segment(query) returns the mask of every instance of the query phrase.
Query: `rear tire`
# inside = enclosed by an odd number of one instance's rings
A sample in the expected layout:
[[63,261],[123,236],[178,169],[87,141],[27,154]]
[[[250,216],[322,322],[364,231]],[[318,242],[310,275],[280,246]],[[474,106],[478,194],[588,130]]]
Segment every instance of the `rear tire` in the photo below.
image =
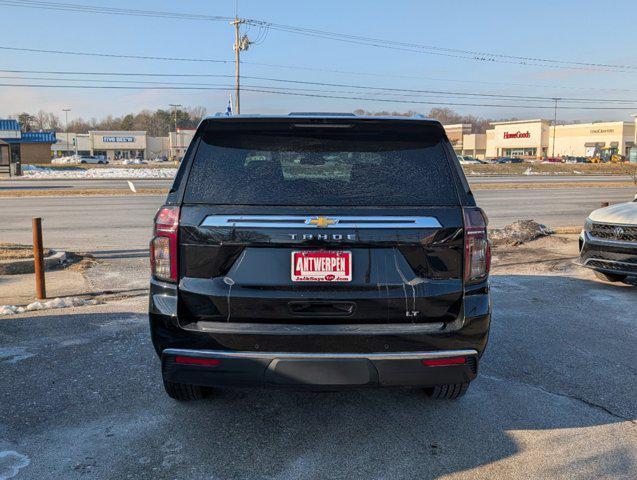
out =
[[429,397],[435,399],[439,399],[454,400],[464,395],[469,387],[469,383],[452,384],[440,385],[430,387],[425,389],[425,394]]
[[622,282],[626,280],[627,276],[628,275],[619,274],[605,273],[597,271],[594,271],[595,275],[598,279],[609,282]]
[[203,387],[197,385],[193,385],[173,382],[164,379],[163,382],[166,393],[172,398],[178,401],[190,401],[201,400],[207,397],[208,391]]

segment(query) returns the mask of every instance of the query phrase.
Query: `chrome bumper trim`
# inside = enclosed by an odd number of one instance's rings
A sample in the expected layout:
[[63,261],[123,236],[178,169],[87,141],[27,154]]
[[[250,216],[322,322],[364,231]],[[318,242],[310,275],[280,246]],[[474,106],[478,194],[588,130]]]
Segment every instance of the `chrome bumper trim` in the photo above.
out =
[[441,358],[463,356],[477,356],[478,352],[472,349],[462,350],[453,350],[426,352],[405,352],[383,353],[300,353],[278,352],[246,352],[226,351],[179,349],[170,348],[163,351],[164,355],[182,356],[202,358],[233,359],[312,359],[320,360],[329,359],[357,359],[380,360],[413,360]]
[[328,221],[324,223],[319,222],[319,217],[314,215],[304,216],[276,215],[208,215],[199,226],[206,227],[222,227],[237,228],[241,227],[252,228],[287,228],[314,229],[321,228],[336,229],[340,228],[361,229],[376,229],[397,228],[408,229],[441,228],[442,226],[435,217],[424,216],[420,217],[400,216],[326,216]]

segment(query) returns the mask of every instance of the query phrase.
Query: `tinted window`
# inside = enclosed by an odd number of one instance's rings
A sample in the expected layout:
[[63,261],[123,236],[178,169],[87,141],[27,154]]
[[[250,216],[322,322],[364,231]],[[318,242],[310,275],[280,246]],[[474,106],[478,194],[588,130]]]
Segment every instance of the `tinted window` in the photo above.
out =
[[289,126],[285,130],[268,128],[241,131],[210,131],[203,134],[187,182],[184,201],[190,203],[261,205],[383,206],[458,205],[459,201],[440,135],[426,135],[407,132],[359,131],[343,132],[337,129],[290,130]]

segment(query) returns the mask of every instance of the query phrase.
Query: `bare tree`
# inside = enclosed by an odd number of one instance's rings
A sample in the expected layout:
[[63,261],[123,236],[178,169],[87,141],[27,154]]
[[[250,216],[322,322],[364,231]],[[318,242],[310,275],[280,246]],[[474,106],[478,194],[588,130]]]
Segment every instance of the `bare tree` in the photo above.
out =
[[[144,110],[135,114],[128,114],[118,117],[110,115],[101,119],[92,118],[88,121],[81,118],[75,118],[69,122],[68,131],[72,133],[87,133],[92,130],[139,130],[146,131],[149,136],[165,136],[174,129],[174,111],[159,109],[154,111]],[[34,130],[53,130],[59,132],[67,128],[65,124],[61,123],[59,117],[52,113],[40,110],[35,116],[26,112],[15,114],[10,118],[16,118],[21,124],[24,131]],[[177,123],[180,128],[196,128],[199,123],[206,113],[206,108],[201,106],[195,106],[177,110]]]
[[40,110],[37,114],[33,116],[33,120],[32,125],[35,130],[42,131],[58,130],[60,127],[60,122],[59,118],[53,113]]
[[[441,108],[437,107],[431,109],[428,114],[424,114],[425,117],[435,119],[444,124],[472,124],[472,133],[484,133],[491,128],[491,123],[495,121],[502,121],[517,120],[514,118],[506,118],[497,120],[478,117],[471,115],[462,115],[449,108]],[[413,116],[419,113],[414,111],[400,112],[390,112],[386,111],[372,112],[361,109],[358,109],[353,112],[358,115],[387,116]]]

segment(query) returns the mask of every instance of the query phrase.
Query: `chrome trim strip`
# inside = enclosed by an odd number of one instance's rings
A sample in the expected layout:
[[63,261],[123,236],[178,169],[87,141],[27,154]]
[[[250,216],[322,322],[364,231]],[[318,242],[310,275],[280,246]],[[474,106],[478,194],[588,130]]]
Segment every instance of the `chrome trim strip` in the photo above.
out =
[[637,247],[637,242],[633,242],[621,240],[613,240],[605,239],[598,237],[594,235],[589,231],[585,231],[585,240],[589,243],[597,245],[609,246],[620,247]]
[[411,360],[430,359],[461,356],[477,356],[477,351],[472,349],[425,352],[405,352],[383,353],[300,353],[278,352],[246,352],[226,351],[179,349],[165,349],[162,354],[202,358],[254,359],[265,359],[269,360],[278,359],[315,359],[319,360],[328,359],[357,359],[380,360]]
[[441,322],[417,324],[411,323],[383,324],[275,324],[222,322],[203,321],[182,326],[186,330],[210,333],[231,334],[276,335],[399,335],[422,334],[442,334],[457,331],[464,325],[464,318],[461,316],[452,322],[446,323]]
[[303,216],[269,215],[208,215],[199,226],[206,227],[230,227],[235,228],[239,227],[256,228],[301,228],[305,229],[330,228],[372,229],[377,228],[401,228],[406,229],[439,228],[443,227],[435,217],[377,216],[324,216],[335,223],[320,227],[309,222],[319,217],[315,215]]
[[632,228],[637,228],[637,224],[622,223],[612,222],[604,222],[587,219],[587,223],[588,222],[592,225],[599,225],[607,227],[613,227],[618,226]]

